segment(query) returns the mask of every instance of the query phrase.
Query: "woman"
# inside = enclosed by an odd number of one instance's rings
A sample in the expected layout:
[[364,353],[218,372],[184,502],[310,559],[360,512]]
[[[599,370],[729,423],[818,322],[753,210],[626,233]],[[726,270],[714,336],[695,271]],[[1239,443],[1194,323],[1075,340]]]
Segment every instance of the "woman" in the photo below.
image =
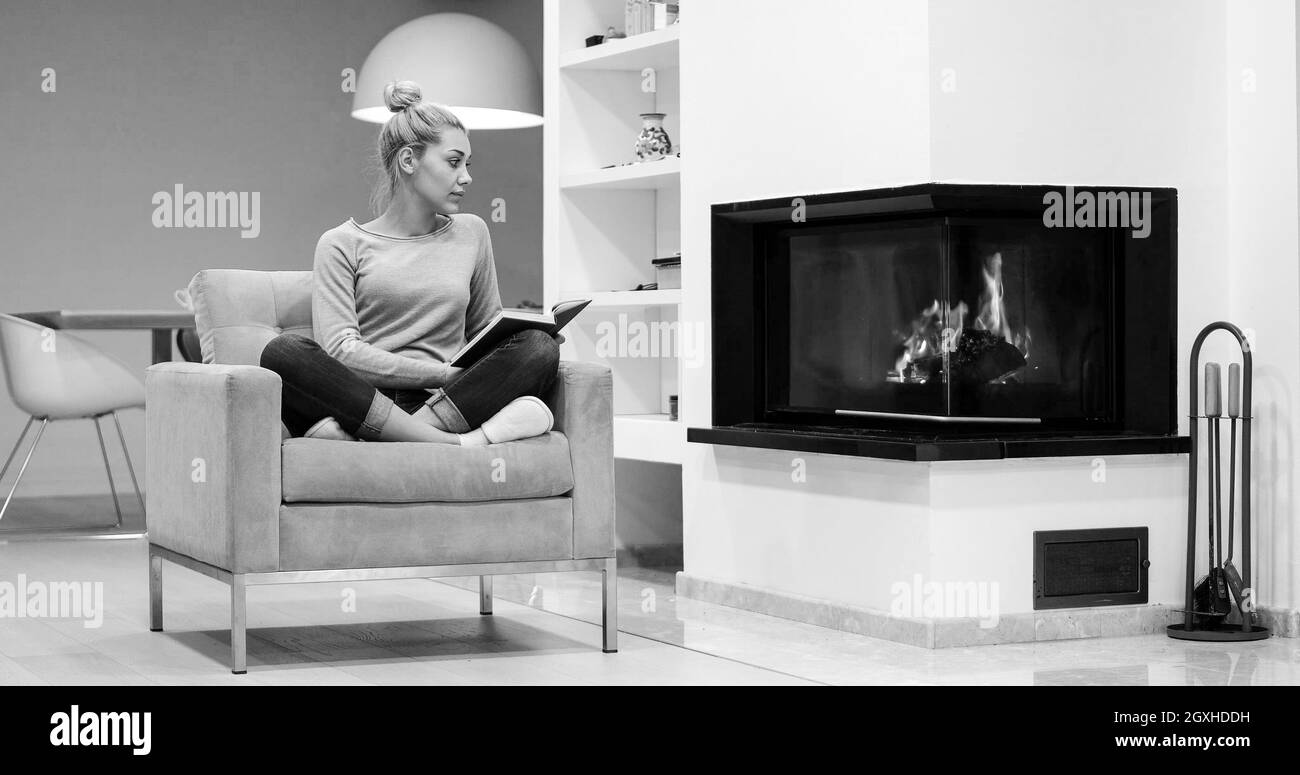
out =
[[541,398],[555,381],[558,365],[558,343],[548,334],[532,330],[511,336],[466,369],[451,367],[447,361],[501,310],[490,237],[481,217],[459,213],[461,198],[472,179],[468,171],[471,148],[465,126],[445,107],[422,102],[418,85],[405,80],[387,85],[384,98],[393,115],[380,132],[378,151],[385,176],[374,198],[379,217],[363,225],[352,219],[322,235],[316,249],[313,273],[313,338],[284,333],[271,341],[261,354],[261,365],[280,374],[283,382],[283,419],[293,436],[370,441],[417,441],[467,445],[496,443],[543,434],[552,428],[553,415]]

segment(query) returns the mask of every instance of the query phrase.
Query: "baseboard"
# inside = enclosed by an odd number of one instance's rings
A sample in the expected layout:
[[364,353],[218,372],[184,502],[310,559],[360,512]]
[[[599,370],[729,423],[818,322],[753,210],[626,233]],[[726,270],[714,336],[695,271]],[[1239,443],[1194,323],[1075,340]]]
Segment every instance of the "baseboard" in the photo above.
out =
[[[676,575],[676,591],[679,596],[924,648],[943,648],[1164,633],[1166,625],[1181,621],[1181,606],[1164,604],[1131,605],[1037,611],[1001,615],[993,622],[971,617],[938,618],[900,617],[881,611],[695,576],[682,571]],[[1256,612],[1260,623],[1271,628],[1275,637],[1300,637],[1300,610],[1263,607]]]
[[849,606],[808,597],[771,591],[752,586],[708,579],[681,571],[676,574],[676,592],[678,596],[807,623],[848,632],[880,638],[925,648],[934,648],[935,627],[933,620],[890,616],[885,612]]
[[1260,606],[1256,611],[1257,623],[1270,628],[1274,637],[1282,637],[1295,638],[1300,637],[1300,609],[1290,609],[1267,606]]

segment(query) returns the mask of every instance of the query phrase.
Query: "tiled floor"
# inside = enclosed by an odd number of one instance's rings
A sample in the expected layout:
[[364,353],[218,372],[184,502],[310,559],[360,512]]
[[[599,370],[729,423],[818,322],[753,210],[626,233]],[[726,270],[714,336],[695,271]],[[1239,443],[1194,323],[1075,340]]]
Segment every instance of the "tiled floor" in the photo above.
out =
[[279,684],[1144,684],[1235,685],[1300,683],[1300,640],[1283,639],[1236,645],[1190,643],[1154,636],[979,647],[931,651],[675,597],[672,573],[625,567],[620,574],[620,653],[604,655],[599,648],[600,578],[591,572],[496,578],[496,616],[477,615],[477,579],[415,580],[260,587],[249,590],[249,673],[243,677],[229,674],[228,586],[165,562],[165,633],[149,633],[147,626],[146,544],[140,537],[115,540],[48,540],[0,543],[0,581],[102,581],[105,597],[102,627],[88,628],[78,619],[0,618],[0,683]]
[[[620,630],[824,684],[956,685],[1229,685],[1300,684],[1300,639],[1278,638],[1246,644],[1219,644],[1178,641],[1159,635],[927,650],[674,596],[673,574],[629,567],[620,571]],[[496,597],[527,601],[540,586],[540,602],[547,610],[598,623],[600,583],[590,574],[546,574],[533,577],[498,577],[493,584]],[[442,581],[468,590],[477,589],[475,580],[449,579]]]

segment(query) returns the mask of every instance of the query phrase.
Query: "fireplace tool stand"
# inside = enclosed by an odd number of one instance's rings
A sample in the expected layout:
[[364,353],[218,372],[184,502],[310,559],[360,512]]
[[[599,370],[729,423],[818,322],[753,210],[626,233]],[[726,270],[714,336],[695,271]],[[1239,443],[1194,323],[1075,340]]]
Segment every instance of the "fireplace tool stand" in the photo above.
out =
[[[1167,626],[1167,634],[1175,639],[1209,641],[1243,641],[1268,639],[1270,628],[1255,624],[1255,603],[1251,580],[1251,524],[1250,491],[1252,396],[1252,356],[1249,343],[1240,329],[1232,323],[1220,321],[1209,324],[1197,336],[1190,355],[1189,392],[1189,420],[1190,432],[1188,518],[1184,622]],[[1203,413],[1197,414],[1199,358],[1204,339],[1215,330],[1226,330],[1236,338],[1242,352],[1242,364],[1229,364],[1227,414],[1230,421],[1230,463],[1228,473],[1228,503],[1227,558],[1224,554],[1222,465],[1221,454],[1221,373],[1219,363],[1206,363]],[[1206,421],[1207,447],[1207,475],[1208,573],[1199,583],[1194,583],[1197,522],[1199,428],[1202,420]],[[1233,562],[1235,495],[1240,488],[1242,553],[1240,573]],[[1241,487],[1236,487],[1237,424],[1241,424]]]

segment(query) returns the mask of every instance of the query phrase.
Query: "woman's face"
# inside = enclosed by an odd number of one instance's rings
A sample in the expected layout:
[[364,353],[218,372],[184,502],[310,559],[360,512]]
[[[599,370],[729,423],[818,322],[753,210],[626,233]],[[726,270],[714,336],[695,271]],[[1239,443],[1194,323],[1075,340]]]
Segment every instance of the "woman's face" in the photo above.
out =
[[450,128],[443,132],[441,145],[428,145],[421,159],[414,164],[414,172],[410,179],[414,192],[434,210],[441,213],[459,213],[462,197],[472,179],[468,171],[470,157],[472,150],[466,133],[458,129]]

